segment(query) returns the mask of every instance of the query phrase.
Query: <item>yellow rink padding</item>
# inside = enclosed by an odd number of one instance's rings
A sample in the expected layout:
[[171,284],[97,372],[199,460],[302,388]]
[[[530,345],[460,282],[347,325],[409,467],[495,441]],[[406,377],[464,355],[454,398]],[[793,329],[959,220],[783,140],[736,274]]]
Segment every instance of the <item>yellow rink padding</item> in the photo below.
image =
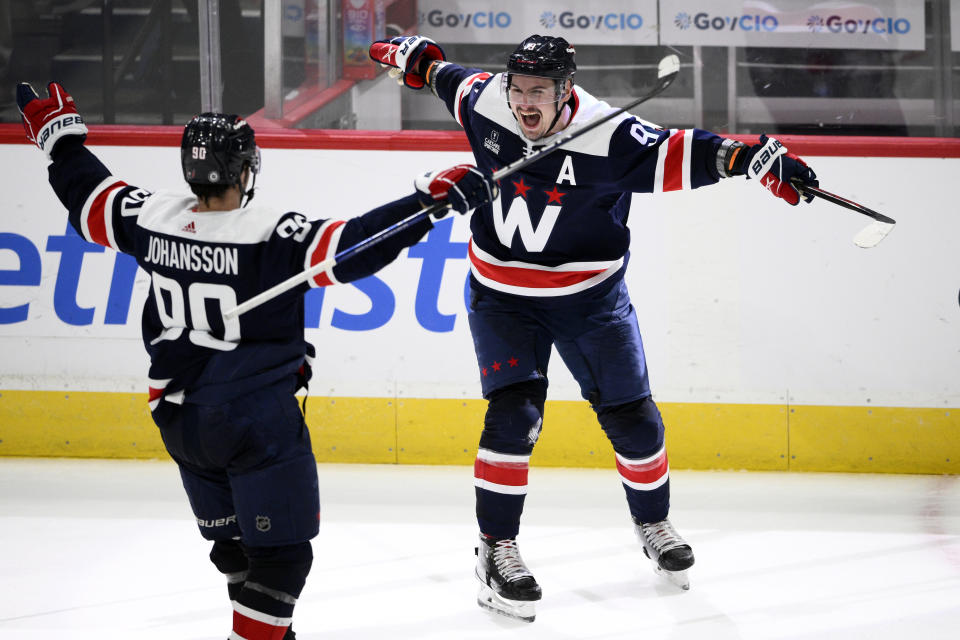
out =
[[[670,466],[675,469],[722,469],[955,474],[960,470],[960,409],[762,405],[659,402],[666,426]],[[483,423],[485,401],[472,399],[342,398],[310,396],[305,409],[318,462],[416,464],[472,464]],[[0,456],[131,458],[163,458],[168,457],[149,414],[145,394],[91,392],[29,391],[0,391]],[[613,450],[586,402],[548,401],[543,431],[531,461],[536,466],[613,467]]]
[[[960,473],[960,409],[913,409],[878,407],[838,407],[798,406],[790,408],[791,469],[805,471],[844,471],[882,473]],[[842,457],[831,456],[832,450],[845,452]]]

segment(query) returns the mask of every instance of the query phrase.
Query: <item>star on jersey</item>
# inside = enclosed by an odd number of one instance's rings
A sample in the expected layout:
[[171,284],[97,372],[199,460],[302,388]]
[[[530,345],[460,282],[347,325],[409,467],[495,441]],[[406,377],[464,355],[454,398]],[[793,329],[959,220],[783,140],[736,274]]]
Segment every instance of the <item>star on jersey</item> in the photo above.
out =
[[567,194],[564,192],[559,192],[556,186],[550,191],[544,191],[548,198],[547,204],[554,202],[562,205],[562,201],[561,198]]
[[512,182],[515,188],[515,195],[526,199],[527,192],[531,187],[527,185],[523,182],[522,176],[518,182],[514,181]]

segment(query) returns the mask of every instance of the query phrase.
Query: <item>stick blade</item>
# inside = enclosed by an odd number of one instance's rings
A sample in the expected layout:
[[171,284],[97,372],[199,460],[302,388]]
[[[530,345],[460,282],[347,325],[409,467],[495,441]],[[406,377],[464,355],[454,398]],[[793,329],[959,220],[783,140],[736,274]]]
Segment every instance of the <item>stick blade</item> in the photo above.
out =
[[854,242],[858,247],[865,248],[870,248],[874,247],[886,237],[893,229],[895,225],[891,223],[880,221],[874,221],[858,233],[854,238]]
[[671,54],[660,60],[658,67],[658,80],[662,80],[665,78],[676,75],[680,69],[680,62],[678,56],[674,54]]

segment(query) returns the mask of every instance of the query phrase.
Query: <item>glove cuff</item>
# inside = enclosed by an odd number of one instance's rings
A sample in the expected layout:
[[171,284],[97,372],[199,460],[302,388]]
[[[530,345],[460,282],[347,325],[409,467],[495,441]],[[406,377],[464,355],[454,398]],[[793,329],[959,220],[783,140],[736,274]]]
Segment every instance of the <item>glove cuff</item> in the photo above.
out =
[[58,116],[46,122],[36,134],[36,144],[46,155],[48,159],[52,161],[52,152],[57,142],[65,136],[80,135],[86,136],[88,130],[81,116],[75,112]]
[[747,149],[747,145],[738,141],[730,139],[724,139],[721,144],[716,157],[716,167],[719,175],[726,178],[744,174],[745,172],[743,168],[746,163]]

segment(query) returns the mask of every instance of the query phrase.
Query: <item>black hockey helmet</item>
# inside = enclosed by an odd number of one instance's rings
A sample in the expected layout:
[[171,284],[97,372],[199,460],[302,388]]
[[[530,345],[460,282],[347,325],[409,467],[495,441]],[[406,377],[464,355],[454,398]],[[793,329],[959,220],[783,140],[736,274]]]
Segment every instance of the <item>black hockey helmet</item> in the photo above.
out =
[[563,37],[543,36],[534,34],[525,39],[510,55],[507,62],[507,72],[502,77],[501,92],[508,102],[512,101],[509,95],[513,75],[522,75],[547,78],[554,81],[555,90],[553,95],[544,95],[542,99],[543,103],[561,101],[567,80],[572,80],[576,70],[576,64],[574,60],[575,49]]
[[256,144],[253,129],[238,115],[205,112],[196,116],[185,126],[181,142],[181,158],[184,177],[189,184],[200,185],[239,185],[243,168],[248,165],[254,175],[260,168],[259,150]]
[[543,36],[534,34],[530,36],[521,42],[508,59],[507,66],[508,73],[513,73],[564,80],[573,76],[576,70],[576,64],[574,60],[575,50],[563,37]]

